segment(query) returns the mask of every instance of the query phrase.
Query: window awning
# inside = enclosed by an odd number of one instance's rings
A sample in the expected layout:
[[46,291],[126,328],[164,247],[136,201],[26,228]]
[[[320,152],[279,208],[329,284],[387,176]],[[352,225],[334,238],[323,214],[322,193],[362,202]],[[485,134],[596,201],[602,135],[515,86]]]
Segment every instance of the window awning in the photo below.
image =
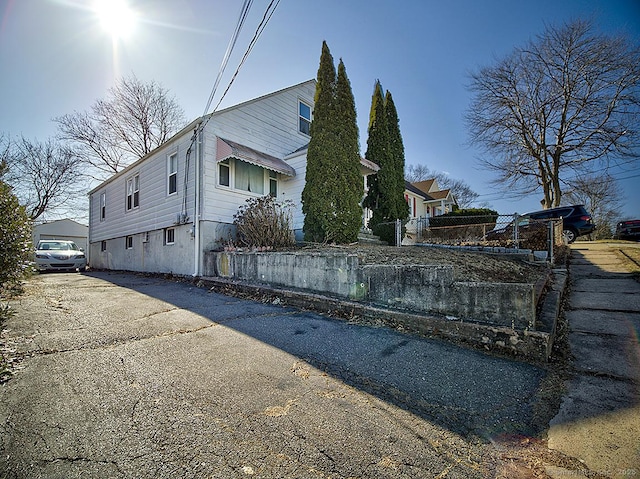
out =
[[224,161],[229,158],[236,158],[251,164],[255,165],[292,177],[296,176],[295,169],[283,160],[273,156],[258,151],[243,145],[218,137],[217,142],[217,147],[216,162]]

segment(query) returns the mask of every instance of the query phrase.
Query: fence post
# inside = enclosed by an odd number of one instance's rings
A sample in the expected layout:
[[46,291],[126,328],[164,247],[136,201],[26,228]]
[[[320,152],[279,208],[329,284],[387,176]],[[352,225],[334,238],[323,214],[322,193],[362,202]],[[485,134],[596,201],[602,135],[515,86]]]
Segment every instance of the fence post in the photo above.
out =
[[396,219],[395,224],[395,239],[396,245],[397,247],[401,246],[402,234],[402,226],[401,221],[400,219]]
[[555,220],[550,220],[548,224],[548,256],[550,264],[554,264],[554,253],[555,231]]
[[513,216],[513,236],[514,242],[516,249],[519,249],[519,217],[520,217],[518,213],[514,213]]

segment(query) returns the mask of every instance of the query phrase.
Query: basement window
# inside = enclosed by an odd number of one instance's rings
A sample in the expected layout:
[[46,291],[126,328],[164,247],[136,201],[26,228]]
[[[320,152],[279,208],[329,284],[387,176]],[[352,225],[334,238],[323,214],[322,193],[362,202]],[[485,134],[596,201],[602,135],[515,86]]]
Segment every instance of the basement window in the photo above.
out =
[[175,228],[169,228],[165,229],[165,245],[173,245],[175,242]]

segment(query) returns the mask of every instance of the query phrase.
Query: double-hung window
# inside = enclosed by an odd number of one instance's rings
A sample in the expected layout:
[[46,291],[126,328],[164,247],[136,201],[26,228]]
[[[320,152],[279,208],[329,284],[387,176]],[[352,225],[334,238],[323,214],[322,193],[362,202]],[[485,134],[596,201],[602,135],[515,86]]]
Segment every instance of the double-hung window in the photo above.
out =
[[278,183],[277,174],[275,171],[269,170],[269,195],[275,198],[277,198],[278,190]]
[[310,106],[302,101],[299,101],[298,106],[299,128],[299,132],[300,132],[306,135],[310,135],[311,113],[311,106]]
[[100,196],[100,221],[104,221],[106,217],[106,192],[102,192]]
[[264,170],[262,167],[242,161],[236,160],[234,165],[235,167],[235,172],[234,185],[235,189],[256,193],[261,195],[264,194],[264,187],[265,183]]
[[167,187],[168,195],[172,195],[177,193],[177,179],[178,161],[178,157],[177,153],[173,153],[167,157]]
[[221,161],[218,165],[219,171],[219,185],[224,186],[230,187],[230,163],[229,159]]
[[127,179],[126,186],[127,190],[126,201],[126,209],[129,210],[139,207],[139,174],[134,176]]

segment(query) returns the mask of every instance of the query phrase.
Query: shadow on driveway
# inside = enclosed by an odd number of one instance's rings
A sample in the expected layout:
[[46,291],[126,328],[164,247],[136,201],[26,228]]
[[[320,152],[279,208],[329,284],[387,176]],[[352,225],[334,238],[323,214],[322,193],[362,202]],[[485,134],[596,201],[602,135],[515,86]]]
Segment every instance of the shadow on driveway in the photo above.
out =
[[90,272],[90,276],[130,289],[200,315],[211,321],[256,339],[293,355],[355,388],[375,396],[465,437],[478,437],[487,440],[503,435],[537,435],[547,424],[534,426],[534,408],[541,382],[547,373],[544,369],[518,361],[494,357],[439,341],[417,337],[386,328],[357,325],[301,310],[222,295],[186,282],[176,282],[153,276],[114,272]]

